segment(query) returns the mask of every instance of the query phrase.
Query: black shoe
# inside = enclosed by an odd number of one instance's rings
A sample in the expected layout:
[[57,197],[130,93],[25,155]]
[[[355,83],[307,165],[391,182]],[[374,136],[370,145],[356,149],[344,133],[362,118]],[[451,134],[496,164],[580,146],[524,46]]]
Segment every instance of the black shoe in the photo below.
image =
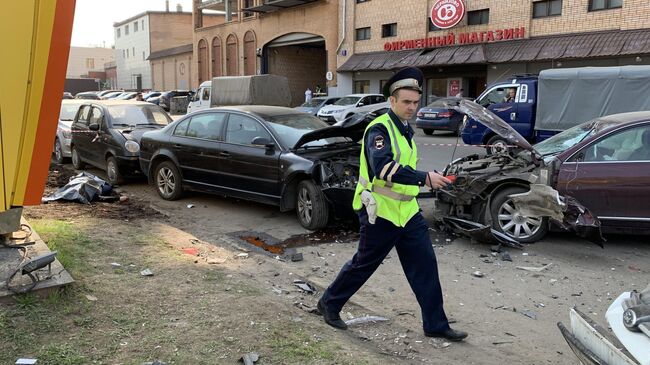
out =
[[339,313],[336,313],[328,311],[321,298],[318,302],[317,307],[319,313],[323,315],[325,322],[331,326],[339,329],[346,330],[348,326],[340,317]]
[[448,330],[441,332],[435,333],[431,333],[425,332],[425,336],[430,337],[435,337],[444,338],[450,341],[456,342],[461,341],[467,337],[468,333],[462,331],[456,330],[449,328]]

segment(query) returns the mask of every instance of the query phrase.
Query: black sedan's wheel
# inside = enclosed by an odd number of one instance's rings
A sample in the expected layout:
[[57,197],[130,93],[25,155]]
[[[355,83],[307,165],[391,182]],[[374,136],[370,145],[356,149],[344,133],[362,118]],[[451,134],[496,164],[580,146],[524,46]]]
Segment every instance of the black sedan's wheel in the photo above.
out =
[[324,228],[327,224],[329,216],[329,206],[321,189],[310,180],[303,180],[298,184],[296,204],[296,211],[299,222],[305,229],[314,230]]
[[55,141],[54,152],[54,158],[55,162],[59,164],[63,164],[65,162],[65,158],[63,156],[62,146],[60,141],[57,137]]
[[122,175],[119,170],[117,159],[113,156],[109,156],[106,161],[106,173],[108,182],[113,185],[117,185],[122,183],[123,179]]
[[488,155],[506,153],[508,152],[508,144],[506,140],[499,136],[495,135],[490,138],[487,142],[486,150]]
[[160,196],[161,197],[166,200],[177,200],[182,194],[182,185],[180,173],[175,165],[170,161],[164,161],[156,166],[154,177],[157,191]]
[[432,129],[423,129],[424,134],[427,135],[432,135],[434,132],[434,130]]
[[72,158],[72,163],[75,169],[79,170],[84,168],[85,166],[84,162],[82,162],[77,149],[75,146],[72,146],[71,154]]
[[492,218],[492,224],[493,228],[509,236],[522,243],[532,243],[541,240],[548,232],[548,217],[528,217],[521,214],[520,210],[508,195],[523,193],[529,190],[523,187],[510,187],[500,191],[493,196],[491,200],[490,211]]

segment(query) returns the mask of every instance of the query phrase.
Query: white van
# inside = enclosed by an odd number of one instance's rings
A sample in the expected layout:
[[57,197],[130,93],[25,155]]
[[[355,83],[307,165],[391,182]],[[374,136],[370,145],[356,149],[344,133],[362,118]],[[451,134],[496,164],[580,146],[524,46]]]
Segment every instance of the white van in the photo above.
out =
[[211,90],[211,85],[212,81],[204,81],[199,87],[199,88],[190,101],[187,108],[187,114],[189,114],[196,111],[210,108]]

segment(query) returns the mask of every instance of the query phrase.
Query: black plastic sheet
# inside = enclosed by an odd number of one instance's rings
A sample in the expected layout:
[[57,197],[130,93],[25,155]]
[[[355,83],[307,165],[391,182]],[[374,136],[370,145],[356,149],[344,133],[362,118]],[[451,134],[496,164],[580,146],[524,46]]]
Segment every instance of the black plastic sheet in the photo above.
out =
[[62,200],[88,204],[93,201],[100,200],[106,201],[111,200],[116,200],[120,197],[113,195],[112,185],[98,177],[85,171],[71,178],[69,183],[58,189],[50,195],[43,198],[43,202]]

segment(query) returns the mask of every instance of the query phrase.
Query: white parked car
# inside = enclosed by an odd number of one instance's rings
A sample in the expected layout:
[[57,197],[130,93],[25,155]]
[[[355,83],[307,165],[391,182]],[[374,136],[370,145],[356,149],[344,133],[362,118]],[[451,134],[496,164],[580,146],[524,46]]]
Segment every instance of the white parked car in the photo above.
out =
[[62,100],[54,146],[53,152],[55,161],[60,164],[64,163],[66,159],[71,157],[71,125],[80,107],[87,100],[74,99],[69,100]]
[[374,110],[377,104],[387,102],[386,97],[380,94],[352,94],[342,98],[332,105],[325,106],[319,110],[318,115],[319,118],[327,123],[332,124],[342,121],[356,113]]

